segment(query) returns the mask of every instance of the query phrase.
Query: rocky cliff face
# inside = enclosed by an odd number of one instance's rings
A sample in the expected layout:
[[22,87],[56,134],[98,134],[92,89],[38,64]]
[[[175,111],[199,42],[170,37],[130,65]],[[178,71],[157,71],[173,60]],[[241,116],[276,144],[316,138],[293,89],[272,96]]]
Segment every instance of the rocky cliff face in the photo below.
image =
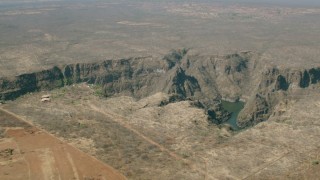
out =
[[20,75],[15,77],[4,78],[0,78],[0,98],[5,100],[8,99],[12,99],[17,98],[17,97],[26,93],[44,89],[51,89],[59,87],[60,87],[64,86],[63,75],[58,67],[54,67],[51,69],[33,73]]
[[276,67],[268,68],[262,73],[260,82],[257,86],[255,91],[252,92],[252,94],[247,102],[245,107],[239,115],[238,120],[238,124],[243,127],[246,126],[256,124],[269,118],[271,114],[275,111],[274,107],[282,101],[286,101],[290,98],[291,99],[298,98],[294,96],[298,96],[304,91],[312,89],[316,90],[318,89],[320,90],[319,84],[320,80],[320,67],[307,69],[280,69]]
[[[320,67],[299,70],[285,69],[280,69],[276,67],[264,67],[256,61],[257,55],[251,52],[244,52],[232,54],[224,56],[210,56],[188,55],[188,50],[183,49],[181,50],[174,50],[162,58],[145,57],[114,60],[108,60],[98,63],[73,64],[58,66],[43,71],[20,75],[15,77],[4,77],[0,78],[0,95],[1,99],[12,99],[29,92],[52,89],[75,83],[85,82],[102,85],[104,95],[108,97],[117,94],[123,94],[132,96],[138,98],[149,96],[158,92],[164,92],[172,95],[172,101],[183,100],[188,100],[193,101],[195,105],[206,110],[209,119],[213,122],[219,124],[227,120],[230,114],[222,109],[220,101],[222,98],[233,101],[241,99],[246,100],[246,106],[240,114],[238,122],[240,126],[249,126],[268,119],[274,110],[273,109],[279,101],[296,89],[319,88],[313,85],[319,84],[320,80]],[[164,105],[171,102],[171,101],[161,103]]]

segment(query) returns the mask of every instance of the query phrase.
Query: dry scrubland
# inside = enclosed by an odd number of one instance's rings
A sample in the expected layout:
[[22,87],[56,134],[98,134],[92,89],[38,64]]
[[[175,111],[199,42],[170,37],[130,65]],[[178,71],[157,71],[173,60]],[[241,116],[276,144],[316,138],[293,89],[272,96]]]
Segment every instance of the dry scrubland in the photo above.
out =
[[[123,178],[110,167],[99,163],[87,164],[96,161],[71,147],[73,146],[113,167],[129,179],[319,179],[320,175],[320,112],[319,26],[320,11],[318,7],[296,7],[254,4],[214,3],[202,2],[193,3],[181,1],[168,2],[122,1],[114,3],[95,1],[89,3],[80,1],[52,1],[37,3],[27,2],[15,4],[2,1],[0,7],[0,95],[28,90],[28,75],[35,78],[34,91],[0,105],[0,179],[18,179],[29,174],[30,179],[40,178],[70,177],[103,179],[94,170],[105,167],[106,179],[113,171],[117,177]],[[222,97],[248,100],[245,109],[240,113],[242,125],[248,126],[240,131],[232,131],[228,126],[215,124],[208,120],[208,110],[197,103],[197,96],[205,96],[218,100]],[[184,98],[170,101],[171,95],[181,91]],[[51,94],[51,102],[41,103],[41,95]],[[30,161],[43,170],[38,173],[27,165]],[[38,138],[47,140],[39,147],[32,141]],[[57,166],[60,161],[69,164],[66,173],[63,166]],[[186,46],[188,52],[177,51],[167,52]],[[79,161],[79,156],[86,158],[86,163]],[[88,84],[83,81],[93,81],[96,85]],[[56,78],[54,73],[60,71],[60,75]],[[11,168],[22,169],[17,173]],[[65,147],[65,151],[60,151],[59,147]],[[48,81],[58,83],[47,85]],[[251,115],[252,122],[246,120]],[[107,86],[101,85],[106,80]],[[22,119],[32,124],[23,123]],[[82,69],[77,72],[80,65]]]
[[0,178],[3,179],[50,179],[83,179],[87,180],[92,179],[125,179],[125,177],[120,174],[113,168],[89,156],[75,148],[60,140],[45,131],[39,129],[30,124],[20,117],[5,110],[1,109],[0,112],[0,119],[1,127],[4,131],[1,132],[0,145]]
[[[82,150],[113,166],[130,179],[267,179],[316,179],[319,175],[319,140],[320,132],[318,119],[319,115],[318,111],[320,98],[318,93],[310,92],[304,98],[291,101],[282,109],[282,116],[275,115],[266,122],[261,123],[249,129],[234,133],[223,126],[219,127],[208,122],[203,110],[190,106],[190,102],[186,101],[179,102],[159,107],[160,100],[167,99],[167,95],[160,93],[137,101],[130,97],[121,96],[105,99],[96,95],[96,89],[85,84],[81,84],[51,91],[52,99],[50,103],[43,104],[39,100],[44,93],[29,94],[1,107],[15,113],[36,125],[45,129]],[[315,103],[310,105],[310,99]]]
[[10,76],[45,69],[58,64],[94,62],[106,59],[115,59],[128,57],[157,56],[166,54],[169,50],[183,47],[192,48],[192,54],[226,54],[238,51],[254,51],[260,53],[263,61],[269,64],[300,67],[306,64],[317,64],[319,55],[319,7],[283,7],[268,5],[205,3],[190,3],[174,1],[170,2],[147,2],[143,1],[133,2],[119,2],[113,3],[93,1],[89,3],[77,1],[73,2],[52,2],[26,3],[9,5],[3,4],[0,10],[0,29],[1,35],[0,40],[0,76]]

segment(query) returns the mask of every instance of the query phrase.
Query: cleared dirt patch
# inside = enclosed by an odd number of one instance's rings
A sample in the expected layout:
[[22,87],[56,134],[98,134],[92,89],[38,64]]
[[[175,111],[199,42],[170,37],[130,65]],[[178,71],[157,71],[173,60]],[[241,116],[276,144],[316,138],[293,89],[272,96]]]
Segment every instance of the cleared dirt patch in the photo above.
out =
[[0,179],[80,179],[126,179],[124,177],[111,167],[89,156],[68,144],[43,131],[28,124],[6,111],[0,110],[1,117],[0,121],[2,125],[6,124],[12,127],[6,126],[5,138],[0,139]]

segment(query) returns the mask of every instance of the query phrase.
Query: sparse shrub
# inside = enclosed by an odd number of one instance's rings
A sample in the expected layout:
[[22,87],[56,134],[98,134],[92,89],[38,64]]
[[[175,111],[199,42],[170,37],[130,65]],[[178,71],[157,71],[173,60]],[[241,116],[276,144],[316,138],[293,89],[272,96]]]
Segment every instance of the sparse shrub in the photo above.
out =
[[319,160],[314,160],[312,163],[312,165],[319,165],[320,161],[319,163]]
[[88,125],[86,124],[78,123],[78,126],[83,129],[84,128],[88,128]]
[[3,94],[0,99],[0,103],[3,104],[5,104],[5,96]]
[[0,128],[0,138],[3,138],[4,136],[5,129],[1,127]]
[[65,78],[63,79],[64,85],[69,85],[73,84],[73,80],[69,78]]
[[183,158],[187,158],[191,156],[190,152],[182,152],[182,154],[181,154]]
[[101,97],[105,97],[104,96],[103,86],[101,85],[94,85],[93,87],[94,91],[94,95]]

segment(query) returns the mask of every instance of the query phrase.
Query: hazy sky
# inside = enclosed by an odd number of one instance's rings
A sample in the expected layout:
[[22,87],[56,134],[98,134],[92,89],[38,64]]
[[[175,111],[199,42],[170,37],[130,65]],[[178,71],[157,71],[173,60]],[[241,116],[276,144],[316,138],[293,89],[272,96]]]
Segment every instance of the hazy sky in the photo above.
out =
[[[135,1],[154,2],[172,1],[181,2],[226,2],[253,3],[279,4],[296,5],[320,5],[320,0],[128,0],[126,1],[133,2]],[[81,1],[83,2],[88,1],[86,2],[96,1],[94,0],[0,0],[0,2],[36,2],[55,1]],[[110,2],[115,2],[124,1],[126,0],[104,0]],[[104,1],[102,0],[96,0],[99,1]]]

